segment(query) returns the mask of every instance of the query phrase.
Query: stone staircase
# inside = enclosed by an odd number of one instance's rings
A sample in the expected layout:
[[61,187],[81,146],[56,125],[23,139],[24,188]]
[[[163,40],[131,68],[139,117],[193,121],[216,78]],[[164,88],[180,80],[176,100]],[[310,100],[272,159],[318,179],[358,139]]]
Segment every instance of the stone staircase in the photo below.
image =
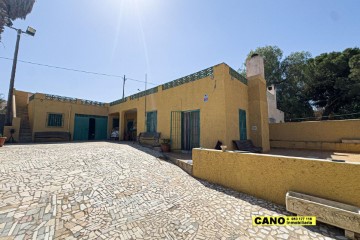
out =
[[32,142],[32,133],[29,120],[28,111],[27,107],[17,107],[17,113],[16,111],[17,117],[21,118],[20,129],[19,138],[19,142],[22,143],[28,143]]

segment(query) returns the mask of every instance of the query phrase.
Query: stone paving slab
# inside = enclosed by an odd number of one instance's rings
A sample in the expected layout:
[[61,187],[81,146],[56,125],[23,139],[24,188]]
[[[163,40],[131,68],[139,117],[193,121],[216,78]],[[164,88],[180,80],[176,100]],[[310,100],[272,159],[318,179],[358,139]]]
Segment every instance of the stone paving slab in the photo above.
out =
[[0,239],[335,239],[344,239],[342,230],[323,224],[313,227],[252,227],[251,215],[288,215],[284,207],[193,178],[176,166],[160,159],[158,153],[138,146],[104,142],[85,143],[42,144],[24,145],[7,145],[0,149]]

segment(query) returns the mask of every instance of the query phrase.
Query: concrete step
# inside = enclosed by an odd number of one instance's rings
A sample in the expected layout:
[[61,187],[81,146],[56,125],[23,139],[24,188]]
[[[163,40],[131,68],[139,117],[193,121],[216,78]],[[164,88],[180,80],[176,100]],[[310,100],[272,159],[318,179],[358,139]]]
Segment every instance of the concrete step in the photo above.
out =
[[20,126],[19,141],[21,143],[28,143],[32,142],[32,133],[29,120],[29,116],[27,107],[17,107],[17,116],[22,119],[21,120]]
[[23,140],[30,140],[31,141],[32,140],[32,136],[24,136],[26,137],[22,137],[18,138],[22,141]]
[[26,132],[28,133],[20,133],[20,137],[31,136],[32,136],[32,133],[30,132]]
[[31,140],[32,138],[32,136],[28,136],[24,137],[20,137],[20,140]]
[[22,136],[28,135],[32,135],[32,132],[31,131],[21,132],[21,130],[19,135]]

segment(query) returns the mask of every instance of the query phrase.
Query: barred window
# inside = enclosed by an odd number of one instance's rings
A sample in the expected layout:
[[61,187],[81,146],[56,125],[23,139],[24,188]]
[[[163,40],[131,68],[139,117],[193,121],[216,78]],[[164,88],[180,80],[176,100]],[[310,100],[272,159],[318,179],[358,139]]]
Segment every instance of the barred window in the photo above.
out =
[[63,125],[63,114],[51,113],[48,114],[48,119],[47,123],[48,127],[62,127]]

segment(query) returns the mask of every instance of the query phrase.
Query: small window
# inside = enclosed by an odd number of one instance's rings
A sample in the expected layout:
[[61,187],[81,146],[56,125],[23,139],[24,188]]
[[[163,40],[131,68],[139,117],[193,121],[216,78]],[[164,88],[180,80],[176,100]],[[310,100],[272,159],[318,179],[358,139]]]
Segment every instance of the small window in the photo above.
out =
[[147,112],[146,127],[147,125],[147,132],[157,132],[157,111],[153,111],[151,112]]
[[49,113],[48,116],[47,126],[50,127],[62,127],[63,125],[63,114],[53,113]]

